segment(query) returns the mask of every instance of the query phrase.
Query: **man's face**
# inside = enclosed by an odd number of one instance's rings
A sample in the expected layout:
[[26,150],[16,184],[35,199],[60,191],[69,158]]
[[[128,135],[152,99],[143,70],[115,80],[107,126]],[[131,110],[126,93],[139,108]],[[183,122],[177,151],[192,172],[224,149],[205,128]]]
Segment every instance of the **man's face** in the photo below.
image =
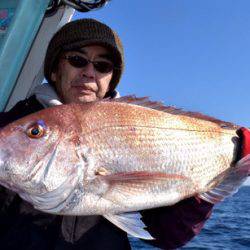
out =
[[59,60],[58,66],[55,72],[52,73],[51,78],[55,83],[56,88],[59,95],[62,99],[63,103],[78,103],[91,102],[103,98],[109,89],[109,85],[112,78],[113,72],[112,68],[110,72],[104,73],[101,72],[96,69],[93,63],[89,63],[82,67],[76,67],[70,64],[70,60],[65,58],[67,58],[78,56],[82,57],[92,62],[107,62],[112,64],[110,59],[108,50],[102,46],[94,45],[86,46],[76,51],[72,51],[66,52]]

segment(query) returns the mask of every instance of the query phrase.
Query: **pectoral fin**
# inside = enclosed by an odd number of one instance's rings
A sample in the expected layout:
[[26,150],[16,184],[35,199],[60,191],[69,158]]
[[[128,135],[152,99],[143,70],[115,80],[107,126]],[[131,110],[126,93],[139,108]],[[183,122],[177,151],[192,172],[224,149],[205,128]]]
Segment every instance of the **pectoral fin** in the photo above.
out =
[[139,238],[148,240],[152,240],[154,239],[144,228],[146,227],[144,223],[142,222],[140,213],[136,212],[132,213],[127,213],[115,215],[110,214],[106,215],[104,215],[104,217],[118,227],[132,236]]
[[246,180],[250,173],[250,154],[249,154],[237,162],[236,166],[232,169],[221,183],[213,189],[205,193],[198,195],[199,197],[200,198],[209,202],[215,204],[223,200],[227,197],[232,195],[236,193],[239,189],[245,180]]
[[108,199],[109,195],[113,192],[119,192],[119,198],[111,196],[113,203],[117,199],[125,199],[129,196],[141,196],[145,195],[145,191],[150,189],[153,190],[156,186],[160,186],[169,185],[169,182],[174,182],[180,181],[184,183],[188,182],[190,185],[194,185],[189,178],[182,175],[176,174],[170,174],[158,172],[135,171],[133,172],[124,172],[112,174],[104,175],[99,175],[99,178],[109,185],[108,191],[103,192],[103,197]]

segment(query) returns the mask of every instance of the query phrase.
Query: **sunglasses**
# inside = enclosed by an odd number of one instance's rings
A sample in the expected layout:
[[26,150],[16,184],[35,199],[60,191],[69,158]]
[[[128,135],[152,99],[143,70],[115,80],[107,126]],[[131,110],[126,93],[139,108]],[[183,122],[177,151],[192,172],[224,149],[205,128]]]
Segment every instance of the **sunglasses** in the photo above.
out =
[[64,56],[63,58],[67,60],[68,60],[69,64],[74,67],[78,68],[82,68],[87,66],[88,64],[92,63],[96,71],[100,72],[101,73],[107,73],[111,72],[114,68],[114,66],[112,62],[104,61],[92,61],[85,58],[81,56],[75,55],[71,55],[73,56]]

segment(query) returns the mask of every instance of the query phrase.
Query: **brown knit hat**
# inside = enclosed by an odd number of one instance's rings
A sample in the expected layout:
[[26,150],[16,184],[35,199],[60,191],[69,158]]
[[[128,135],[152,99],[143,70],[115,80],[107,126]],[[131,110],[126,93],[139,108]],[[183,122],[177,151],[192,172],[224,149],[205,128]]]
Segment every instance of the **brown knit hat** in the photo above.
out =
[[54,83],[51,79],[51,74],[57,65],[59,57],[63,51],[75,50],[87,45],[101,45],[107,48],[111,53],[115,67],[113,72],[113,76],[110,83],[110,91],[114,90],[119,82],[122,73],[124,68],[124,56],[123,47],[121,42],[118,36],[111,28],[104,24],[96,20],[92,19],[80,19],[68,23],[58,30],[52,38],[48,46],[45,58],[44,67],[44,74],[49,83]]

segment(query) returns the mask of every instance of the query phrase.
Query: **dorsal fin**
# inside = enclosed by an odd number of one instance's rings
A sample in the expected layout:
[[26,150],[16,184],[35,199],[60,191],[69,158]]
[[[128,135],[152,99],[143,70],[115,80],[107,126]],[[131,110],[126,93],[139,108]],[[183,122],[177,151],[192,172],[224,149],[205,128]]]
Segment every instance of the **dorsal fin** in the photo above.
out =
[[181,115],[203,120],[209,121],[218,124],[221,128],[236,129],[240,127],[232,123],[223,121],[207,115],[201,114],[203,113],[195,112],[185,111],[182,109],[171,106],[166,106],[161,102],[152,101],[147,97],[139,97],[139,98],[134,95],[129,95],[127,96],[121,97],[114,99],[109,99],[109,101],[113,101],[118,102],[127,103],[131,104],[145,107],[153,109],[160,111],[166,112],[170,114],[177,115]]

